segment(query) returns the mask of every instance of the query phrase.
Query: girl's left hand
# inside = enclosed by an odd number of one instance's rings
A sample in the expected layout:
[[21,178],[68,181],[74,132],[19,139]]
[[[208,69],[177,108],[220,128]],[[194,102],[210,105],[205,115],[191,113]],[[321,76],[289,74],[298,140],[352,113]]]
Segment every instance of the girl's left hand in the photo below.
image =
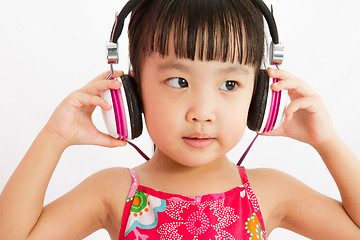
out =
[[286,136],[309,144],[316,148],[325,144],[334,139],[336,133],[334,129],[329,115],[319,95],[305,83],[291,74],[285,71],[276,69],[269,69],[267,74],[271,77],[280,79],[280,81],[271,86],[272,90],[277,91],[287,89],[291,100],[291,102],[285,110],[285,119],[280,127],[268,133],[261,134],[261,135],[272,136]]

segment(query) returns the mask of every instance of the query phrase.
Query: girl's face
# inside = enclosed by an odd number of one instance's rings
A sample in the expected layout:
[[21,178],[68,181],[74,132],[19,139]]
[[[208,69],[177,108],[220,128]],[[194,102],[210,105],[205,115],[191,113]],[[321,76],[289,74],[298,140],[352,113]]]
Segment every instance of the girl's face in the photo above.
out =
[[203,166],[217,160],[226,158],[225,154],[238,143],[242,136],[247,122],[247,116],[253,89],[255,69],[250,66],[228,62],[224,62],[181,59],[176,57],[174,50],[170,48],[169,54],[163,58],[157,52],[144,58],[141,71],[142,96],[146,123],[149,134],[157,147],[154,157],[161,156],[172,160],[184,166],[193,167]]

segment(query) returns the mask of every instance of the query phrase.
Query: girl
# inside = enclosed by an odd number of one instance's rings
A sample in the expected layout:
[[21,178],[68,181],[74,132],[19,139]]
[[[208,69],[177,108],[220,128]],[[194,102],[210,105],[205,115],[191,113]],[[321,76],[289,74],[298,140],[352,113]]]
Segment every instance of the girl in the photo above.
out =
[[[328,198],[310,189],[286,174],[270,169],[244,170],[231,163],[225,154],[236,145],[244,132],[256,74],[260,67],[263,56],[264,31],[262,15],[249,0],[235,1],[155,1],[145,0],[134,12],[129,26],[131,73],[139,83],[147,128],[156,148],[151,160],[131,170],[120,168],[107,169],[93,175],[67,194],[43,208],[43,202],[47,186],[63,151],[71,145],[88,144],[110,147],[122,146],[126,144],[98,131],[91,122],[91,115],[97,105],[108,111],[111,107],[100,96],[104,90],[121,88],[119,82],[104,80],[109,73],[101,74],[84,87],[71,93],[56,109],[9,180],[0,197],[0,239],[80,239],[101,228],[105,228],[113,239],[266,239],[273,229],[281,227],[294,231],[313,239],[358,239],[360,235],[360,193],[359,162],[339,138],[332,125],[326,110],[320,98],[311,88],[291,74],[280,70],[268,70],[269,76],[281,79],[280,83],[272,85],[274,92],[288,88],[292,102],[287,108],[285,122],[277,129],[266,135],[284,136],[310,144],[318,151],[337,184],[342,197],[342,202]],[[116,72],[115,76],[122,76],[123,72]],[[222,43],[221,47],[213,48],[218,43]]]

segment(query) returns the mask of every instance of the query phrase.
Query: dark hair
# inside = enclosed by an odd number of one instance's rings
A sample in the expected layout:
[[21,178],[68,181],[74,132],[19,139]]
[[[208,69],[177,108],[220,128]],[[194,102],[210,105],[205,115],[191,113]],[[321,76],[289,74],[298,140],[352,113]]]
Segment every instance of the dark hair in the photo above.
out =
[[253,4],[250,0],[145,0],[133,10],[128,30],[130,62],[135,73],[137,80],[139,80],[140,68],[143,58],[152,53],[156,52],[163,56],[168,54],[169,37],[174,37],[174,44],[175,54],[180,58],[186,58],[194,60],[196,57],[205,61],[215,60],[224,62],[229,61],[250,65],[259,68],[261,64],[264,52],[264,32],[263,17],[261,13]]

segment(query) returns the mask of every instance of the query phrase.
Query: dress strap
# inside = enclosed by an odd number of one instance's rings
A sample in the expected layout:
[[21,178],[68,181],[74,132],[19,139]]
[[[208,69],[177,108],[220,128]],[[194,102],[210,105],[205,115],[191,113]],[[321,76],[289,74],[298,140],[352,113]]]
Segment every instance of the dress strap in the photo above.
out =
[[248,179],[245,168],[241,166],[240,168],[240,166],[238,167],[242,182],[243,185],[248,182]]
[[132,184],[131,188],[129,192],[128,198],[131,198],[136,195],[135,194],[139,184],[138,177],[136,173],[133,169],[129,169],[130,175],[131,173],[132,180]]
[[119,236],[119,238],[117,239],[122,240],[124,237],[124,235],[130,212],[132,205],[134,197],[138,188],[139,183],[138,178],[136,173],[133,169],[129,169],[130,174],[132,179],[132,184],[125,204],[123,213],[121,226]]

